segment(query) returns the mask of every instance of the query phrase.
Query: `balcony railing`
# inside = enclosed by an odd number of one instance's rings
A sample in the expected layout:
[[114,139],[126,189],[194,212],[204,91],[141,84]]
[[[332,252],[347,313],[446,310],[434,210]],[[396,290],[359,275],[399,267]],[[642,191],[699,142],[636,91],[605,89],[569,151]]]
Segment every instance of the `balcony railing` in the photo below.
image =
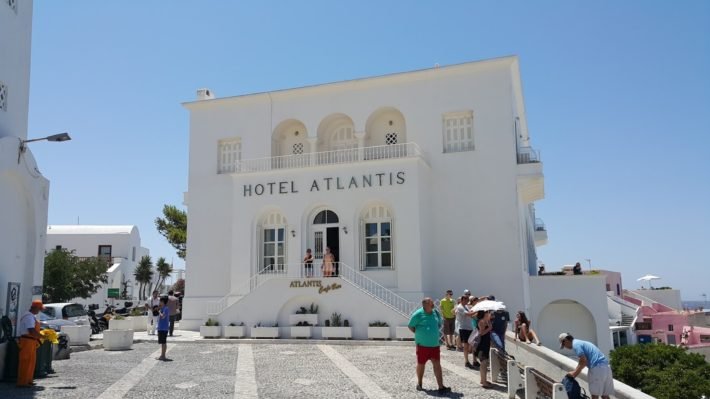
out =
[[636,322],[635,325],[635,329],[638,330],[652,330],[652,323],[650,322]]
[[401,143],[389,145],[343,149],[328,151],[279,156],[235,161],[229,164],[219,164],[219,174],[230,173],[251,173],[275,170],[303,168],[315,166],[345,164],[363,162],[386,159],[420,157],[422,153],[417,143]]
[[544,223],[542,219],[536,217],[534,227],[535,225],[535,231],[546,231],[546,228]]
[[517,162],[519,164],[524,164],[537,163],[541,162],[540,153],[539,151],[534,149],[531,147],[518,147]]

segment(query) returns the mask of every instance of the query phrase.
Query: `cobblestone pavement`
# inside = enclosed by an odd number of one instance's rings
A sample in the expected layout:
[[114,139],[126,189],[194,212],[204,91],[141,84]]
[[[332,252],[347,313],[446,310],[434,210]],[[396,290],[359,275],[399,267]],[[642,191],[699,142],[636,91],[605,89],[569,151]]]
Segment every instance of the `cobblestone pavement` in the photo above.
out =
[[[30,389],[17,389],[13,384],[0,383],[0,398],[98,398],[102,399],[131,398],[275,398],[424,398],[437,395],[431,364],[426,365],[423,393],[416,391],[414,346],[358,345],[356,341],[344,346],[320,342],[296,344],[248,343],[195,343],[179,342],[170,345],[168,355],[172,362],[156,361],[158,345],[151,343],[136,343],[130,351],[110,352],[98,349],[71,354],[71,359],[52,362],[56,373],[47,378],[35,380],[37,386]],[[504,388],[485,390],[478,385],[479,373],[463,367],[462,353],[442,350],[442,361],[445,385],[452,387],[452,392],[444,397],[459,398],[505,398]]]

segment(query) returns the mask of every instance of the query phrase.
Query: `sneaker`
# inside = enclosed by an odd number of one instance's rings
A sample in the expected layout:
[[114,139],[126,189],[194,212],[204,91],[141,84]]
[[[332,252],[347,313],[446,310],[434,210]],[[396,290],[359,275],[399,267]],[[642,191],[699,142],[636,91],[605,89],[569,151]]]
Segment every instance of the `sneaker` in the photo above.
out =
[[443,386],[438,389],[438,394],[442,395],[451,392],[451,389],[452,388]]
[[416,386],[416,390],[419,391],[423,391],[423,389],[422,385],[418,384]]
[[466,362],[465,365],[465,367],[470,369],[474,369],[474,365],[469,362]]

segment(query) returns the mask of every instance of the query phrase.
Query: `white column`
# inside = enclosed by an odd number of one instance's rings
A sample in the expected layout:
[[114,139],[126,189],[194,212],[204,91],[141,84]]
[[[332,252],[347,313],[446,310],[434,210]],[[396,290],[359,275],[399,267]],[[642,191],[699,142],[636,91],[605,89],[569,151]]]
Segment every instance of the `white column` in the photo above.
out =
[[355,132],[354,134],[357,140],[358,148],[358,160],[363,162],[364,158],[364,139],[366,134],[365,130],[360,132]]
[[310,151],[310,166],[315,166],[316,164],[317,141],[319,139],[316,137],[308,137],[307,139],[309,143]]

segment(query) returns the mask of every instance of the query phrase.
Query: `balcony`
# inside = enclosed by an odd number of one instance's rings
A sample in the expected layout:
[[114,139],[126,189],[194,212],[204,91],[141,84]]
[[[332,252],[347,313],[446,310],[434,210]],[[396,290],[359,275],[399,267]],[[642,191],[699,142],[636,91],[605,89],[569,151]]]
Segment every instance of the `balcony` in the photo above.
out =
[[534,226],[534,235],[535,245],[538,246],[546,245],[548,241],[548,237],[546,228],[544,223],[542,219],[536,218]]
[[401,143],[399,144],[354,148],[280,156],[242,160],[237,160],[228,164],[219,164],[218,173],[223,174],[230,173],[245,174],[287,169],[293,169],[342,164],[350,164],[389,159],[422,157],[422,153],[417,143]]
[[535,150],[531,147],[520,147],[517,154],[518,174],[518,187],[522,200],[526,203],[530,203],[544,198],[544,177],[542,171],[542,164],[539,151]]

